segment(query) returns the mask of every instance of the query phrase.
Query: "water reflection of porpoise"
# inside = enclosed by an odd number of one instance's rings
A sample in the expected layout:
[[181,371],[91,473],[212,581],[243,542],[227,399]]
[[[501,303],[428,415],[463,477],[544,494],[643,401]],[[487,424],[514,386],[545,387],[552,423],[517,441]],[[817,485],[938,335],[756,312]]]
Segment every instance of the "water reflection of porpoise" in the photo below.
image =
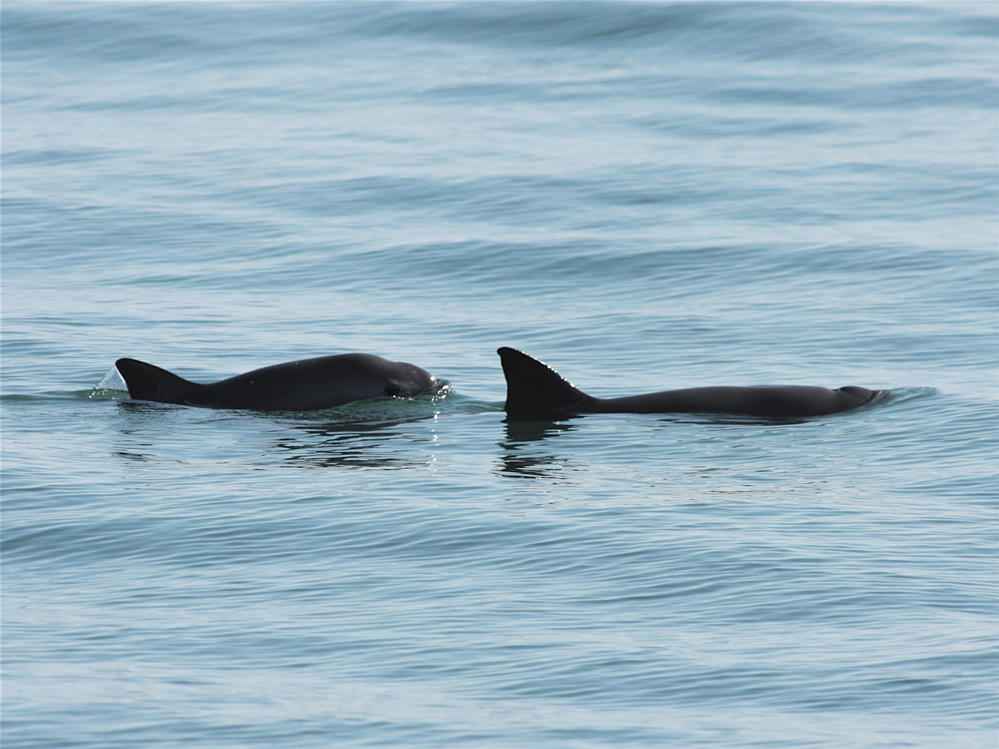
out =
[[269,366],[209,384],[192,382],[159,367],[129,358],[118,359],[115,366],[125,382],[131,397],[140,400],[219,408],[271,411],[283,410],[296,411],[325,409],[355,401],[386,396],[410,396],[433,391],[438,387],[437,380],[424,369],[405,362],[392,362],[372,354],[352,353],[313,358]]
[[516,349],[505,347],[498,349],[507,382],[506,411],[509,417],[525,419],[557,419],[577,414],[596,413],[718,413],[771,418],[790,418],[819,416],[853,409],[887,398],[888,392],[849,385],[835,390],[819,387],[790,385],[745,387],[700,387],[605,399],[593,397],[577,389],[546,364]]

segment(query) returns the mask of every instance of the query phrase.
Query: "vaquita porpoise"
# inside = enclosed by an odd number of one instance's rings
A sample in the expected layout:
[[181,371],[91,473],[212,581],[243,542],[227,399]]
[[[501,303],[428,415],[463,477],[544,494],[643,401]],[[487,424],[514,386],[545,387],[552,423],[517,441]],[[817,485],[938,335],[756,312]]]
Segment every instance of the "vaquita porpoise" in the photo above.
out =
[[206,407],[268,411],[299,411],[325,409],[355,401],[386,396],[411,396],[435,391],[439,386],[435,377],[420,367],[404,362],[392,362],[373,354],[351,353],[301,360],[265,367],[210,384],[192,382],[159,367],[129,358],[118,359],[115,365],[124,380],[132,399]]
[[576,388],[546,364],[516,349],[503,347],[498,349],[507,383],[507,398],[505,407],[508,417],[520,419],[557,419],[579,414],[596,413],[711,413],[741,415],[776,419],[820,416],[845,411],[867,405],[888,397],[887,391],[848,386],[833,390],[821,387],[791,385],[743,387],[714,386],[684,389],[605,399],[591,396]]

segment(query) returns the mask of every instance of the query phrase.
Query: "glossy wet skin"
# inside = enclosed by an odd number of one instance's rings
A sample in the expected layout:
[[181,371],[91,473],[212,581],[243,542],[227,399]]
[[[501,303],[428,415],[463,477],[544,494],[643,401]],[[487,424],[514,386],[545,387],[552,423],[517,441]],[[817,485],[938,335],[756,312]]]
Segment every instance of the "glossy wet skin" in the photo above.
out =
[[510,416],[520,418],[557,418],[586,413],[718,413],[775,418],[813,417],[858,408],[884,396],[883,392],[850,385],[837,389],[799,385],[738,387],[716,386],[683,389],[604,399],[593,397],[576,388],[549,366],[515,349],[504,347],[498,350],[507,381],[506,411]]
[[207,407],[261,410],[317,410],[359,400],[389,396],[411,396],[437,389],[437,381],[429,372],[407,362],[392,362],[374,355],[357,353],[329,356],[284,363],[255,370],[211,384],[202,384],[191,382],[160,368],[131,359],[121,359],[115,364],[127,385],[131,396],[137,399]]
[[776,418],[817,416],[849,410],[867,404],[875,395],[875,391],[853,386],[833,390],[821,387],[791,386],[725,387],[703,387],[660,392],[621,398],[595,399],[592,404],[595,412],[676,413],[721,413],[751,415]]

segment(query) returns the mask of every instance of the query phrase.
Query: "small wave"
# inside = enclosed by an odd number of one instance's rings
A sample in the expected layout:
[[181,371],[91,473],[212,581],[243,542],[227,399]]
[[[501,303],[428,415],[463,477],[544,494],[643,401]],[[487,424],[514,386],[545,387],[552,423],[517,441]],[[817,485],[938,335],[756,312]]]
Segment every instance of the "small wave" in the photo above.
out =
[[940,391],[936,388],[923,386],[909,386],[911,387],[891,388],[888,397],[879,401],[879,405],[894,405],[918,399],[923,399],[939,395]]

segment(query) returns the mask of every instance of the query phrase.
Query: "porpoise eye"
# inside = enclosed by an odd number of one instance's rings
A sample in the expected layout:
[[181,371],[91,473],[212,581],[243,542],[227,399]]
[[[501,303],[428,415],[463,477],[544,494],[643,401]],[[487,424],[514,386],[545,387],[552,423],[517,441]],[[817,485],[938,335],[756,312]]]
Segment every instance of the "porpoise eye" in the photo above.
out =
[[386,396],[396,396],[400,395],[401,391],[401,387],[399,383],[395,382],[388,382],[385,387],[384,392]]

